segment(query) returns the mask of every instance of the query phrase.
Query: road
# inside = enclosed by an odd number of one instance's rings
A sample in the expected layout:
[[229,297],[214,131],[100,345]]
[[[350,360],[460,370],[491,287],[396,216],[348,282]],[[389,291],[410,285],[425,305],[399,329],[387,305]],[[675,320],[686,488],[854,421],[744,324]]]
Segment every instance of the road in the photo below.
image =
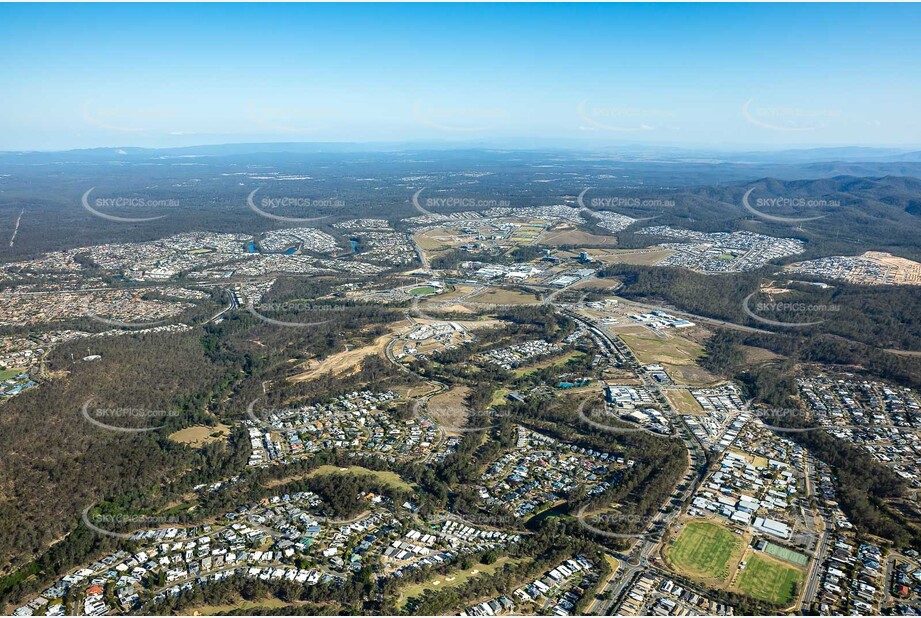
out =
[[[667,410],[667,415],[688,450],[688,467],[682,480],[685,489],[655,514],[642,533],[643,537],[638,539],[622,562],[624,569],[620,575],[611,579],[597,593],[609,597],[605,600],[594,599],[587,609],[588,613],[607,615],[617,606],[625,591],[637,574],[650,566],[650,557],[654,554],[665,537],[671,524],[690,500],[702,480],[707,461],[705,450],[677,413]],[[569,309],[563,309],[564,313],[574,320],[582,324],[602,341],[604,355],[615,355],[642,377],[639,363],[628,346],[615,336],[610,334],[592,318]],[[657,382],[644,380],[645,385],[660,399],[665,396]]]
[[423,250],[416,240],[414,235],[410,235],[411,241],[420,261],[422,269],[426,271],[430,271],[431,269],[430,263],[428,259]]
[[13,231],[12,235],[9,242],[9,247],[12,248],[14,244],[20,225],[22,217],[24,213],[24,208],[17,218]]
[[628,299],[621,299],[624,304],[630,304],[650,310],[660,310],[681,317],[692,319],[701,322],[741,331],[754,333],[767,334],[777,334],[776,332],[758,328],[746,326],[726,321],[699,315],[675,309],[636,301]]
[[[416,399],[413,411],[416,418],[423,418],[432,422],[438,427],[440,436],[439,443],[433,446],[424,459],[423,463],[428,463],[437,451],[439,446],[448,438],[444,427],[435,420],[424,415],[422,411],[427,408],[428,401],[433,397],[448,390],[448,385],[428,377],[416,374],[397,359],[393,351],[395,344],[404,342],[402,337],[394,337],[385,346],[385,355],[388,360],[403,372],[416,375],[434,388],[434,390]],[[413,326],[417,323],[411,314],[413,310],[407,310],[406,317]]]
[[213,323],[219,319],[229,311],[236,309],[239,305],[236,295],[231,289],[224,289],[225,293],[230,297],[230,304],[217,313],[203,324]]
[[[824,560],[830,540],[830,531],[834,529],[833,522],[830,522],[824,514],[820,520],[822,527],[822,532],[815,549],[812,554],[812,562],[809,568],[799,607],[801,612],[806,612],[814,602],[817,592],[820,579],[819,571]],[[807,454],[804,465],[804,472],[806,480],[806,489],[807,497],[815,509],[815,490],[817,485],[815,481],[816,471],[811,457]]]

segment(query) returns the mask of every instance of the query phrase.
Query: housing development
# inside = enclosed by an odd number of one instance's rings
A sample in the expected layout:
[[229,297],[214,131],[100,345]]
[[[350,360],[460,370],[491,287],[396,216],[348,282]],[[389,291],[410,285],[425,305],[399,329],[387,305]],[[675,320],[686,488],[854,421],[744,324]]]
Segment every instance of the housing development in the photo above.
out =
[[0,47],[5,53],[0,139],[0,616],[921,616],[921,232],[920,11],[917,5],[552,3],[532,4],[279,3],[0,4]]

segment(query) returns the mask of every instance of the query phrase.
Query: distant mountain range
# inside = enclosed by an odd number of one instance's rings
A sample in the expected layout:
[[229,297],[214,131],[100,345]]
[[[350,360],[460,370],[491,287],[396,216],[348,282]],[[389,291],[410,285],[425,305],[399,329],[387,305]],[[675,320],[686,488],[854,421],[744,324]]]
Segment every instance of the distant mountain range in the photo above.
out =
[[921,150],[885,147],[830,147],[780,150],[750,150],[710,148],[690,148],[634,144],[603,146],[576,140],[522,140],[495,142],[478,141],[464,142],[436,141],[394,142],[301,142],[237,143],[161,148],[115,147],[59,151],[0,151],[0,161],[50,159],[61,161],[108,159],[114,156],[128,158],[190,157],[197,156],[217,157],[264,153],[310,154],[323,153],[461,151],[506,152],[518,150],[595,156],[599,155],[626,161],[659,161],[709,163],[758,163],[791,164],[839,162],[844,163],[921,163]]

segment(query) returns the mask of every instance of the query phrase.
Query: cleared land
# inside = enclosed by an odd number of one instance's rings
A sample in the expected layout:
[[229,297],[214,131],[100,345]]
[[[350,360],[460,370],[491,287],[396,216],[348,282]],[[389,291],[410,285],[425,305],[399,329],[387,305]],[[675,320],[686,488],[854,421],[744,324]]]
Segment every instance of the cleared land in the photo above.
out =
[[519,377],[536,371],[540,369],[552,366],[558,366],[563,365],[572,359],[583,357],[586,354],[577,350],[571,350],[557,357],[546,359],[538,363],[514,369],[512,373]]
[[360,475],[368,475],[376,477],[381,482],[386,484],[395,489],[407,491],[413,491],[413,487],[394,472],[388,471],[378,471],[369,469],[359,466],[350,466],[346,468],[330,465],[323,465],[305,475],[306,478],[337,473],[346,473]]
[[605,264],[618,264],[641,265],[649,266],[657,264],[676,252],[668,249],[642,249],[640,250],[629,250],[598,252],[591,252],[594,258],[599,260]]
[[440,296],[436,298],[438,304],[430,304],[423,301],[421,308],[427,312],[439,312],[455,314],[455,313],[466,314],[478,313],[465,305],[454,303],[445,303],[443,299]]
[[768,459],[762,456],[751,454],[739,449],[733,448],[727,449],[745,458],[748,463],[757,467],[767,467],[769,463]]
[[741,346],[743,351],[745,354],[745,364],[758,364],[769,361],[775,360],[781,358],[781,356],[764,348],[749,346]]
[[604,247],[611,246],[616,246],[617,242],[616,237],[595,234],[579,230],[567,230],[556,232],[548,232],[539,240],[538,244],[552,246],[600,246]]
[[698,415],[703,414],[703,410],[700,405],[690,392],[686,390],[667,390],[665,393],[666,399],[671,403],[673,408],[679,413],[685,414]]
[[802,571],[787,565],[776,559],[760,554],[756,554],[751,557],[738,577],[737,586],[744,593],[755,598],[783,606],[787,606],[792,603],[796,596],[797,591],[804,578]]
[[195,448],[200,447],[212,442],[226,439],[230,433],[230,427],[220,423],[214,427],[198,425],[188,427],[169,435],[169,439],[174,441]]
[[465,386],[455,386],[447,391],[431,398],[427,405],[428,412],[445,428],[445,432],[450,435],[458,435],[458,432],[452,432],[450,428],[463,428],[467,422],[469,410],[466,403],[466,398],[472,389]]
[[197,607],[191,609],[191,615],[196,616],[228,615],[232,611],[275,610],[293,605],[298,605],[302,603],[296,602],[291,603],[275,598],[268,598],[266,599],[257,601],[241,600],[232,604],[216,605],[206,605]]
[[506,397],[512,390],[505,388],[498,388],[493,394],[489,406],[495,406],[500,405],[506,402]]
[[684,574],[725,582],[729,579],[731,567],[737,564],[741,557],[744,548],[740,537],[722,526],[701,520],[688,522],[668,549],[667,558],[678,571]]
[[631,333],[621,332],[620,335],[635,354],[640,362],[644,364],[661,363],[667,363],[676,365],[687,364],[695,364],[705,351],[702,346],[690,340],[674,336],[660,337],[648,331],[640,333]]
[[609,291],[617,289],[622,285],[619,280],[612,278],[588,278],[572,285],[566,290],[582,290],[593,289],[605,291]]
[[518,229],[509,237],[508,241],[517,245],[530,245],[537,239],[543,230],[543,225],[526,225]]
[[711,386],[723,381],[698,365],[694,364],[677,364],[663,363],[664,367],[672,377],[676,384],[680,384],[692,386]]
[[676,384],[696,386],[707,386],[717,383],[721,380],[709,372],[698,364],[698,360],[704,355],[704,349],[702,345],[687,338],[675,335],[667,331],[660,337],[645,327],[626,324],[612,327],[634,353],[641,364],[651,364],[655,363],[663,365]]
[[[319,362],[313,358],[300,366],[307,371],[290,377],[290,380],[295,382],[312,380],[328,373],[335,375],[346,373],[350,374],[358,371],[362,362],[366,357],[374,355],[383,355],[387,343],[391,338],[393,334],[386,334],[379,337],[370,345],[349,350],[334,354]],[[393,329],[406,322],[402,322],[392,325]]]
[[408,399],[416,398],[432,392],[435,390],[429,383],[423,383],[425,384],[412,386],[402,385],[396,385],[389,387],[394,391],[398,393],[402,397]]
[[457,231],[444,228],[436,228],[414,234],[414,239],[421,248],[426,251],[445,251],[464,243]]
[[439,296],[439,301],[453,300],[471,293],[477,288],[471,285],[454,285],[447,291]]
[[521,559],[513,559],[503,556],[490,565],[477,564],[470,569],[453,571],[446,575],[434,575],[430,581],[409,585],[401,589],[398,604],[422,595],[427,590],[438,590],[460,586],[473,577],[491,575],[507,564],[512,565],[520,563]]
[[530,304],[537,303],[538,299],[532,294],[519,291],[500,288],[490,287],[474,295],[467,299],[467,302],[473,303],[494,304]]

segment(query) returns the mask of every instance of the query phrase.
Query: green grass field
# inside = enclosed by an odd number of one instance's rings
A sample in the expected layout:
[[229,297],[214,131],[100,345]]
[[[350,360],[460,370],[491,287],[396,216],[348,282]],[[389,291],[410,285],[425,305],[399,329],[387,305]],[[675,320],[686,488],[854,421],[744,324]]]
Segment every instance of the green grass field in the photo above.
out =
[[751,558],[738,577],[737,585],[739,589],[749,596],[783,606],[786,606],[793,602],[797,590],[804,578],[803,574],[800,570],[785,565],[778,560],[755,554]]
[[7,380],[23,373],[23,369],[5,369],[0,371],[0,382]]
[[420,296],[431,295],[436,293],[436,289],[431,286],[421,286],[413,289],[408,292],[413,295]]
[[668,551],[668,558],[675,568],[683,573],[716,579],[724,581],[728,578],[730,566],[741,558],[742,542],[740,537],[721,526],[703,521],[697,521],[686,524]]
[[506,565],[515,565],[522,562],[522,559],[513,559],[503,556],[491,565],[476,564],[469,570],[453,570],[446,575],[432,574],[431,579],[423,582],[408,585],[401,589],[398,604],[406,600],[421,596],[427,590],[438,590],[457,587],[468,582],[473,577],[483,577],[491,575]]

